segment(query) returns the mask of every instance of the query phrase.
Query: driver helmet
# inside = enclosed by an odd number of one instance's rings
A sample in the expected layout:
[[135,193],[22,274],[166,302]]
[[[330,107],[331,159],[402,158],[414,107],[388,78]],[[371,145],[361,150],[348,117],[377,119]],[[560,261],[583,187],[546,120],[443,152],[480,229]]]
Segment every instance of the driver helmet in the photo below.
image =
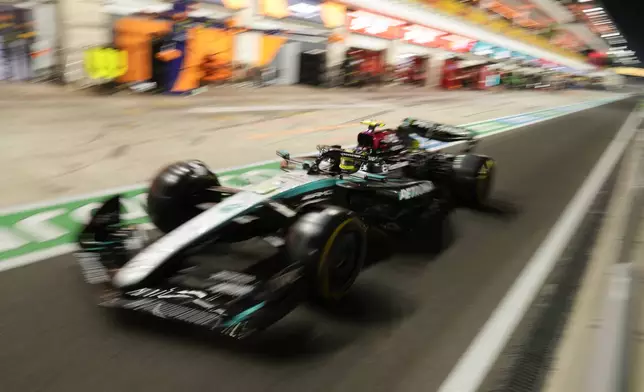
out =
[[340,160],[340,169],[344,171],[356,171],[357,169],[355,160],[351,158],[342,157]]
[[[353,172],[358,171],[362,164],[361,162],[349,157],[341,157],[339,167],[342,171]],[[351,149],[345,150],[350,152],[364,156],[368,155],[368,150],[363,148],[357,147]]]

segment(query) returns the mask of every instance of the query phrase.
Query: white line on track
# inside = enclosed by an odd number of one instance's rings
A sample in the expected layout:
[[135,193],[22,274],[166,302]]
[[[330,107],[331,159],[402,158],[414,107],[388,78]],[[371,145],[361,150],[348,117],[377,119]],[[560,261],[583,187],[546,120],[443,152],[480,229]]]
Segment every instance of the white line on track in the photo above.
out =
[[74,252],[78,249],[78,244],[63,244],[47,249],[26,254],[26,255],[14,257],[1,262],[0,265],[0,272],[2,272],[16,268],[22,267],[41,261],[57,257]]
[[[25,266],[41,261],[61,256],[77,251],[79,248],[78,244],[72,243],[70,244],[65,244],[50,248],[26,254],[22,256],[19,256],[0,262],[0,272],[1,272]],[[151,230],[155,228],[152,224],[146,223],[139,226],[145,230]]]
[[487,375],[509,339],[555,265],[558,259],[578,227],[596,195],[616,165],[637,130],[640,119],[638,111],[633,111],[622,126],[565,210],[505,296],[441,386],[437,392],[476,392]]

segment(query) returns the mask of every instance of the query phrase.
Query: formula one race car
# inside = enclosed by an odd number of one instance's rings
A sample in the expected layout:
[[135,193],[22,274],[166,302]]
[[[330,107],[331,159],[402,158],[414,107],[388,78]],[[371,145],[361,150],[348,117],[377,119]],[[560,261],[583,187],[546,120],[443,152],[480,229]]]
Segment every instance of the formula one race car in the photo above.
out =
[[[406,117],[397,129],[376,129],[386,125],[382,122],[370,120],[362,121],[369,128],[358,134],[357,145],[351,152],[367,157],[367,164],[361,163],[360,169],[369,173],[378,174],[386,173],[390,177],[395,176],[394,171],[405,177],[431,181],[449,190],[454,199],[471,206],[480,206],[485,203],[490,193],[495,171],[495,161],[488,156],[470,153],[478,143],[472,133],[465,129],[442,124],[428,122]],[[465,147],[458,155],[431,149],[445,143],[452,144],[464,143]],[[349,158],[345,158],[337,164],[344,170],[355,168],[356,162]],[[332,146],[328,148],[341,149],[341,146]]]
[[[375,229],[414,234],[428,244],[440,244],[450,207],[446,194],[431,181],[389,177],[352,170],[337,170],[328,163],[346,159],[367,161],[364,156],[341,150],[320,148],[319,156],[312,162],[295,161],[285,152],[278,153],[288,164],[281,175],[244,189],[234,189],[221,186],[217,177],[201,161],[184,161],[167,166],[154,178],[148,193],[148,214],[161,235],[154,240],[140,228],[125,225],[121,217],[119,196],[112,197],[99,208],[77,239],[81,248],[77,256],[87,282],[101,287],[101,306],[134,310],[163,318],[201,325],[233,338],[243,338],[274,323],[312,295],[318,299],[331,300],[341,298],[349,289],[363,268],[368,242],[367,229]],[[252,238],[271,249],[265,256],[254,259],[247,253],[235,258],[234,247]],[[218,254],[234,259],[225,262]]]

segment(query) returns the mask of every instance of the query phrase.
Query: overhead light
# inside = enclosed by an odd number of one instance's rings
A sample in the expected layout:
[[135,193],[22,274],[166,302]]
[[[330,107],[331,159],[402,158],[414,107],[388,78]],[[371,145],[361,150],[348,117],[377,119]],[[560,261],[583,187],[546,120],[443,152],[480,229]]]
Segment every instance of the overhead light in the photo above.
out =
[[601,7],[596,7],[594,8],[583,10],[584,13],[587,13],[597,11],[601,11],[605,10]]
[[619,33],[610,33],[608,34],[602,34],[601,37],[604,38],[620,36],[622,35]]

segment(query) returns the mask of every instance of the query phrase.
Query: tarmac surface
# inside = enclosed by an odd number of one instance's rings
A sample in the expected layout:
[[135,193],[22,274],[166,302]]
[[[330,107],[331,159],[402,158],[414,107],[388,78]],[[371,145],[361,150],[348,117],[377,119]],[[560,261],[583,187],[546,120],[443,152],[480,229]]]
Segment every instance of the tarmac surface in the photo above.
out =
[[0,274],[0,390],[4,392],[167,391],[190,390],[312,392],[367,391],[380,392],[435,391],[479,330],[545,236],[635,105],[633,98],[573,114],[483,140],[478,150],[497,159],[498,169],[494,199],[485,211],[458,210],[453,217],[456,238],[451,248],[433,259],[423,254],[397,254],[363,273],[350,296],[335,308],[323,310],[304,305],[253,341],[239,346],[220,343],[215,337],[181,326],[140,319],[122,319],[97,307],[71,256],[60,257]]
[[3,93],[0,98],[0,167],[11,167],[0,174],[0,182],[7,185],[0,196],[0,208],[99,191],[110,188],[146,182],[162,167],[172,161],[194,158],[204,161],[216,170],[276,158],[274,151],[287,148],[292,154],[313,152],[317,144],[354,144],[361,119],[374,118],[395,127],[404,117],[410,116],[456,125],[615,96],[614,93],[598,91],[511,91],[507,92],[388,90],[375,91],[319,90],[308,88],[213,89],[207,93],[188,98],[160,96],[94,96],[84,92],[68,93],[49,86],[2,85]]

